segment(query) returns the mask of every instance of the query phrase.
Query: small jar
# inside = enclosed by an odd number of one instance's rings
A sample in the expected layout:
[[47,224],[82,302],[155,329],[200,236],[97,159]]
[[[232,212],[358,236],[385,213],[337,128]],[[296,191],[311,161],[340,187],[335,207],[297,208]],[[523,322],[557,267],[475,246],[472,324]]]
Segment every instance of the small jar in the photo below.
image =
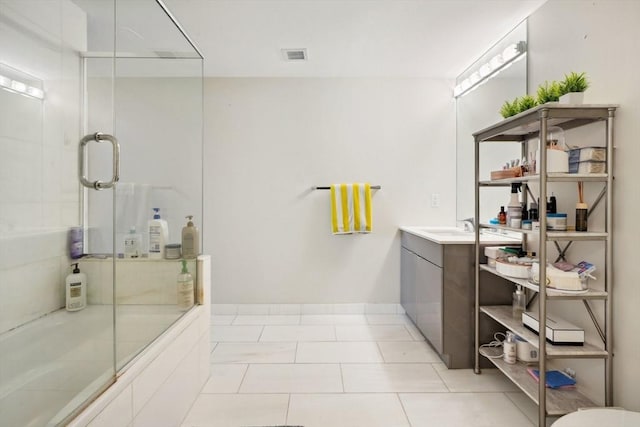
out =
[[181,244],[175,243],[177,244],[167,244],[165,247],[165,258],[168,259],[179,259],[181,256]]
[[567,213],[548,213],[547,216],[547,229],[551,231],[567,231]]
[[522,223],[522,229],[525,230],[532,230],[532,221],[530,220],[523,220]]

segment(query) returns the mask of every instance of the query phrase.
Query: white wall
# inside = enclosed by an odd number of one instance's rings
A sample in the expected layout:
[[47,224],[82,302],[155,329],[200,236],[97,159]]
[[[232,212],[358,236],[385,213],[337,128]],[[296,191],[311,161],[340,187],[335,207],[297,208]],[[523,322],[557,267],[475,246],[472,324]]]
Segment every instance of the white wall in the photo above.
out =
[[637,360],[640,349],[640,334],[636,331],[639,320],[640,291],[634,259],[640,234],[637,227],[636,213],[640,208],[640,193],[637,187],[637,162],[640,157],[640,145],[637,140],[640,129],[640,104],[640,88],[637,84],[637,71],[640,67],[640,57],[637,53],[637,47],[640,42],[640,28],[637,21],[640,16],[640,1],[611,1],[551,0],[531,16],[529,23],[529,87],[534,88],[546,80],[560,79],[569,71],[586,72],[591,83],[584,100],[591,103],[617,103],[621,105],[616,115],[615,135],[614,232],[614,281],[613,285],[614,371],[614,404],[640,412],[640,365]]
[[[205,82],[205,252],[213,257],[213,283],[212,302],[217,303],[346,303],[350,302],[399,303],[399,225],[455,225],[455,114],[451,81],[414,79],[244,78],[211,78]],[[383,187],[373,194],[373,233],[368,235],[331,236],[329,191],[311,191],[311,186],[365,180]],[[441,195],[440,208],[430,208],[431,193]]]

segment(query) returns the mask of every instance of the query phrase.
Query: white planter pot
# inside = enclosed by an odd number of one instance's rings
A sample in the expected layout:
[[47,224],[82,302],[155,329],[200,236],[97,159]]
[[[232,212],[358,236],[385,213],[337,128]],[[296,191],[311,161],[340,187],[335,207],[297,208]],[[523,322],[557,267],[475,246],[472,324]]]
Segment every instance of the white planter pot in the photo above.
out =
[[584,100],[584,92],[571,92],[561,96],[559,99],[559,103],[562,104],[583,104]]

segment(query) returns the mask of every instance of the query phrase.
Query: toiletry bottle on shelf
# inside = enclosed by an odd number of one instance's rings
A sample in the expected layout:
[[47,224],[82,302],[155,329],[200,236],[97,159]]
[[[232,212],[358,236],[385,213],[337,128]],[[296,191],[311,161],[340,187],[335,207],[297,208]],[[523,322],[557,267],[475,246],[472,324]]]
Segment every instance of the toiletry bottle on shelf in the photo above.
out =
[[66,297],[66,311],[77,311],[86,307],[86,292],[87,278],[85,274],[80,272],[78,267],[78,263],[75,263],[71,266],[75,266],[72,273],[67,276],[65,281]]
[[199,249],[200,245],[199,240],[199,231],[194,225],[192,221],[193,215],[186,216],[188,222],[186,226],[182,228],[182,256],[185,258],[196,258],[199,253]]
[[159,208],[153,208],[154,214],[153,219],[148,221],[148,242],[149,258],[158,259],[163,258],[165,247],[168,241],[168,227],[167,222],[160,217]]
[[194,283],[192,275],[189,272],[187,268],[187,261],[182,259],[182,269],[177,279],[177,305],[179,310],[186,311],[194,305]]
[[585,203],[576,203],[575,220],[575,230],[577,231],[584,232],[588,231],[587,219],[588,211],[588,205]]
[[500,211],[498,214],[498,221],[500,225],[506,225],[507,221],[507,214],[506,214],[504,206],[501,206]]
[[552,196],[551,196],[548,204],[547,205],[547,213],[557,213],[557,201],[555,196],[552,192]]
[[511,186],[511,192],[510,199],[509,203],[507,207],[507,227],[519,228],[521,227],[521,223],[522,207],[518,195],[518,190],[519,192],[522,184],[516,183],[512,183]]
[[138,258],[142,255],[141,250],[141,238],[140,234],[136,233],[136,229],[133,225],[124,239],[124,258]]
[[512,308],[513,318],[521,322],[522,315],[526,308],[526,295],[521,285],[517,285],[517,289],[513,294],[512,304]]
[[506,363],[511,364],[516,364],[516,342],[514,334],[510,331],[507,331],[505,340],[503,343],[503,358]]
[[529,214],[529,219],[532,221],[536,221],[539,219],[538,212],[538,204],[534,202],[533,201],[530,205]]

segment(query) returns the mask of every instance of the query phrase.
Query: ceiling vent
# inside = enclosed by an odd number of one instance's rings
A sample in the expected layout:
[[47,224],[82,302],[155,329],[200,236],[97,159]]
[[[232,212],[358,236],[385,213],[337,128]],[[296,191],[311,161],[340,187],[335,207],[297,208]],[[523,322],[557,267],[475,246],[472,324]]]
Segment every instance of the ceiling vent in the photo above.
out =
[[306,61],[308,56],[307,57],[307,52],[306,48],[301,48],[297,49],[281,49],[282,55],[283,55],[283,59],[287,61],[294,62]]

